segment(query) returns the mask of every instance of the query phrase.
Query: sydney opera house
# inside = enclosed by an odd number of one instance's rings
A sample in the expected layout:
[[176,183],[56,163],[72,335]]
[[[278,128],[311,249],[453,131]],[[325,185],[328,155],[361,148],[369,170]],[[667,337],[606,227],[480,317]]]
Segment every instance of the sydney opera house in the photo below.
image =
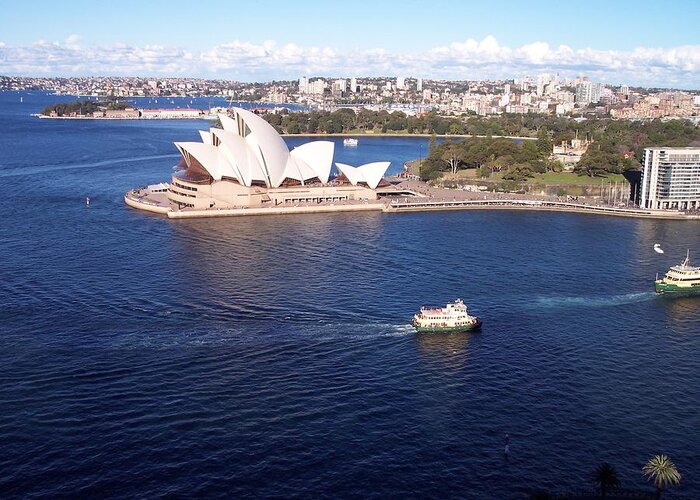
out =
[[192,211],[289,206],[302,203],[330,204],[377,200],[377,187],[383,184],[383,177],[391,162],[377,162],[355,167],[337,162],[338,175],[332,176],[334,143],[329,141],[312,141],[290,150],[282,138],[270,124],[258,115],[240,108],[232,108],[232,116],[219,115],[222,127],[200,132],[202,142],[180,142],[174,143],[182,157],[172,176],[170,184],[136,190],[127,193],[125,200],[131,206],[157,212]]

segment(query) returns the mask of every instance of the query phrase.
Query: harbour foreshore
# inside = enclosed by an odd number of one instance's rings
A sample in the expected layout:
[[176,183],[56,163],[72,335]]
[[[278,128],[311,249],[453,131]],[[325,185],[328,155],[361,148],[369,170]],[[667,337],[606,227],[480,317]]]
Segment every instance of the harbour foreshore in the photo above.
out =
[[343,205],[341,204],[335,205],[291,206],[266,207],[262,208],[245,208],[213,209],[201,210],[187,209],[167,212],[168,218],[177,219],[211,217],[228,217],[278,215],[309,214],[313,213],[382,211],[385,205],[381,203],[371,203],[373,204]]
[[678,212],[623,208],[554,201],[536,201],[513,198],[496,199],[448,201],[420,201],[389,203],[383,208],[383,212],[388,213],[435,211],[464,210],[518,210],[568,212],[612,216],[642,218],[687,220],[691,219],[700,220],[700,215],[691,215]]
[[562,200],[544,196],[513,195],[508,193],[474,193],[428,187],[424,190],[412,183],[400,183],[401,189],[405,192],[411,190],[419,196],[386,198],[368,203],[356,200],[333,203],[313,203],[287,204],[265,207],[241,207],[204,209],[178,208],[168,200],[166,193],[150,193],[142,188],[128,192],[124,197],[125,203],[134,208],[165,215],[169,218],[175,219],[300,214],[377,211],[391,214],[436,211],[475,210],[516,210],[562,212],[636,218],[679,220],[700,220],[700,214],[613,206],[600,203],[584,203],[573,200]]

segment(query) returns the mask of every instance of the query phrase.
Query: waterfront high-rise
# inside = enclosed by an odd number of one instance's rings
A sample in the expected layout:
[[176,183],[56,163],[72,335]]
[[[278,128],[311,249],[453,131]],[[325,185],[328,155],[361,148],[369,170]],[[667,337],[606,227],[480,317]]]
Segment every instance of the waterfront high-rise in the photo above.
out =
[[654,209],[670,209],[683,210],[700,208],[700,148],[692,147],[681,147],[669,148],[645,148],[644,166],[642,179],[640,207]]

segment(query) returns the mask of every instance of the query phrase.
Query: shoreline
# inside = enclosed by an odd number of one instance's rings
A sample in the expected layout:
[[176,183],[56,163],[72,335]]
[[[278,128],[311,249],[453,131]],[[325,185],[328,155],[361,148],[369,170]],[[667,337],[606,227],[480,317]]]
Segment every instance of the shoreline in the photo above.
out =
[[[283,137],[376,137],[402,137],[431,138],[429,137],[444,138],[503,138],[517,140],[537,141],[536,137],[494,135],[447,134],[438,134],[418,133],[414,134],[404,133],[395,133],[350,132],[346,133],[308,133],[294,134],[284,133],[279,135]],[[29,115],[41,119],[64,120],[89,120],[112,121],[138,121],[161,120],[198,120],[213,121],[217,118],[210,115],[205,115],[198,117],[157,117],[150,118],[138,117],[103,117],[81,116],[49,116],[38,113],[33,113]]]
[[80,116],[51,116],[43,115],[39,113],[29,115],[40,119],[59,120],[83,120],[106,121],[145,121],[168,120],[215,120],[207,116],[195,117],[154,117],[148,118],[140,117],[136,118],[126,117],[102,117]]
[[136,209],[166,216],[170,219],[229,217],[350,212],[364,212],[373,211],[389,214],[444,211],[475,210],[511,210],[556,212],[645,219],[680,220],[700,220],[700,214],[693,215],[677,212],[673,212],[605,206],[599,206],[557,201],[545,201],[515,198],[503,198],[476,200],[429,200],[378,202],[366,204],[346,204],[262,207],[210,209],[192,210],[194,209],[173,210],[171,206],[145,200],[148,196],[137,196],[134,190],[123,195],[125,204]]
[[565,202],[535,202],[523,199],[494,199],[490,200],[458,201],[442,201],[390,204],[384,207],[383,213],[397,213],[443,211],[468,210],[514,210],[560,212],[647,219],[686,220],[700,220],[700,215],[691,215],[675,212],[665,212],[640,209],[632,209],[569,203]]
[[490,135],[449,134],[442,135],[421,133],[419,134],[397,133],[390,133],[326,133],[280,134],[283,137],[369,137],[409,137],[428,138],[432,137],[441,138],[472,138],[470,137],[483,138],[491,137],[494,138],[502,138],[520,140],[530,140],[535,141],[538,139],[533,137]]

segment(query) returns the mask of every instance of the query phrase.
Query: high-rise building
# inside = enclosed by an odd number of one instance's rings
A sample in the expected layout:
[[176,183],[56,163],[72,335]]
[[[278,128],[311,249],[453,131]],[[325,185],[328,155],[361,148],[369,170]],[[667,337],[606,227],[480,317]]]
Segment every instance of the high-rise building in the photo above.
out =
[[629,94],[629,87],[626,85],[622,85],[620,91],[621,94],[625,96],[628,96]]
[[308,83],[308,93],[319,95],[323,94],[326,88],[326,81],[322,79],[318,79]]
[[331,86],[331,92],[335,95],[340,95],[344,94],[347,90],[347,81],[344,79],[338,79],[333,82]]
[[350,88],[349,90],[354,93],[355,93],[358,91],[357,84],[357,79],[354,77],[352,77],[350,81]]
[[545,92],[545,87],[549,84],[550,80],[549,74],[539,74],[538,77],[537,81],[536,92],[537,96],[543,96]]
[[576,86],[576,102],[584,104],[597,103],[600,101],[602,86],[601,84],[588,81],[583,81]]
[[405,90],[405,77],[397,77],[396,82],[396,86],[397,90]]
[[642,179],[640,202],[640,207],[652,209],[670,209],[683,210],[700,208],[700,148],[695,147],[645,148],[644,165]]
[[301,94],[305,94],[309,93],[309,82],[307,77],[303,76],[299,78],[299,93]]
[[422,78],[418,78],[417,81],[417,92],[422,92],[423,90],[423,82]]

